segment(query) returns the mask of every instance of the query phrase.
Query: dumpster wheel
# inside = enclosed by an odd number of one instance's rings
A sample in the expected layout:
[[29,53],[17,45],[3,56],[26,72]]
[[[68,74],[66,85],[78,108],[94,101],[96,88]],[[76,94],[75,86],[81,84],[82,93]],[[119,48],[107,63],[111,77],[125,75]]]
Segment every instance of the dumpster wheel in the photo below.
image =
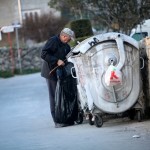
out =
[[137,110],[137,118],[139,122],[141,122],[143,118],[142,111],[141,110]]
[[134,120],[136,114],[135,109],[130,109],[132,110],[128,110],[130,111],[128,112],[130,120]]
[[91,119],[93,118],[92,114],[89,114],[89,123],[90,125],[94,125],[94,121]]
[[101,116],[97,114],[95,116],[95,121],[94,122],[96,127],[101,127],[103,124],[103,120]]

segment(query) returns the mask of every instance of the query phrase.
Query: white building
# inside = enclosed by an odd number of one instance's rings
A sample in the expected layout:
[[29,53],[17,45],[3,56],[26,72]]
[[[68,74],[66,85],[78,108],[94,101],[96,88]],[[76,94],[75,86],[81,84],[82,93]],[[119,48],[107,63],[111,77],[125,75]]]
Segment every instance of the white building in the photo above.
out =
[[49,0],[0,0],[0,27],[5,26],[7,26],[18,23],[22,23],[22,19],[26,18],[25,17],[25,14],[30,14],[31,12],[34,16],[34,13],[40,14],[39,15],[43,13],[47,13],[51,11],[56,15],[59,16],[60,14],[61,13],[49,7],[48,4]]

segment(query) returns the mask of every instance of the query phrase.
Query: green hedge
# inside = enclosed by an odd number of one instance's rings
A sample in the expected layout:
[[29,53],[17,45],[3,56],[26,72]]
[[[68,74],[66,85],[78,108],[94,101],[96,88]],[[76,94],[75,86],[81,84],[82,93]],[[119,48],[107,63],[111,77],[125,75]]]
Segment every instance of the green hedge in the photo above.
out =
[[15,75],[19,75],[30,74],[40,72],[41,70],[37,68],[38,69],[34,68],[36,69],[28,69],[22,70],[22,73],[19,73],[21,72],[17,69],[14,70],[14,74],[10,71],[0,71],[0,77],[2,78],[6,78],[13,77]]
[[76,38],[84,37],[88,36],[92,36],[93,34],[92,28],[90,20],[86,19],[79,19],[81,20],[77,20],[70,22],[70,27],[75,33]]
[[5,78],[13,77],[15,75],[10,71],[0,71],[0,77]]
[[15,74],[31,74],[34,73],[42,71],[41,70],[37,68],[33,68],[35,69],[24,69],[23,68],[22,73],[20,73],[20,70],[16,69],[15,72]]
[[69,45],[72,47],[75,47],[77,45],[77,41],[81,42],[86,39],[94,35],[93,34],[91,23],[90,20],[86,19],[79,19],[81,20],[77,20],[69,22],[66,26],[67,27],[72,29],[75,33],[76,38],[75,41],[70,41]]

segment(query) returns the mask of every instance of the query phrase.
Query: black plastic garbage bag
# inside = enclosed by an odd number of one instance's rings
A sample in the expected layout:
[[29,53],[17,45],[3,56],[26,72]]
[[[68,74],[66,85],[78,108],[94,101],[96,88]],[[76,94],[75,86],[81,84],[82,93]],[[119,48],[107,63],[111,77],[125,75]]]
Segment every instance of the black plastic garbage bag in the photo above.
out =
[[64,66],[60,66],[56,71],[57,75],[57,78],[62,80],[63,79],[71,75],[71,69],[73,74],[75,77],[75,73],[74,64],[70,62],[67,62],[67,64],[66,62]]
[[55,99],[55,121],[58,123],[70,123],[77,120],[78,112],[78,107],[77,94],[76,79],[72,78],[71,74],[69,77],[68,75],[65,79],[61,80],[58,80],[56,88]]

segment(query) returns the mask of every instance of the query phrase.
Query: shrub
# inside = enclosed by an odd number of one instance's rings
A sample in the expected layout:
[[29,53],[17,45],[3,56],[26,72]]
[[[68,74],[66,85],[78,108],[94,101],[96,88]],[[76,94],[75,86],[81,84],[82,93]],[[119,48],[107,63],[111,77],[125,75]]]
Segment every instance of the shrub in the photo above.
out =
[[20,70],[18,69],[15,70],[15,74],[30,74],[39,72],[42,71],[38,68],[33,68],[35,69],[24,69],[23,68],[22,73],[20,73]]
[[68,21],[69,20],[67,20],[63,18],[54,16],[51,12],[48,14],[43,14],[40,16],[36,13],[34,14],[26,15],[26,17],[24,21],[23,22],[23,26],[21,30],[22,36],[23,38],[24,36],[25,40],[29,39],[33,40],[37,42],[41,42],[46,40],[50,37],[55,35],[59,33]]
[[5,78],[13,77],[14,76],[12,72],[10,71],[0,71],[0,77]]
[[17,69],[14,70],[14,73],[13,73],[10,71],[0,71],[0,77],[2,78],[6,78],[13,77],[15,75],[19,75],[30,74],[40,72],[41,70],[37,68],[33,68],[35,69],[26,69],[22,70],[22,73],[19,73],[21,72]]
[[86,19],[79,19],[81,20],[76,20],[68,23],[66,26],[67,27],[72,29],[75,33],[76,38],[75,41],[72,41],[68,44],[72,47],[75,47],[76,46],[78,41],[81,42],[86,39],[94,35],[93,34],[91,23],[90,20]]
[[94,35],[93,34],[92,28],[90,20],[86,19],[79,19],[81,20],[76,20],[71,22],[70,24],[70,28],[75,32],[76,38],[85,37]]

